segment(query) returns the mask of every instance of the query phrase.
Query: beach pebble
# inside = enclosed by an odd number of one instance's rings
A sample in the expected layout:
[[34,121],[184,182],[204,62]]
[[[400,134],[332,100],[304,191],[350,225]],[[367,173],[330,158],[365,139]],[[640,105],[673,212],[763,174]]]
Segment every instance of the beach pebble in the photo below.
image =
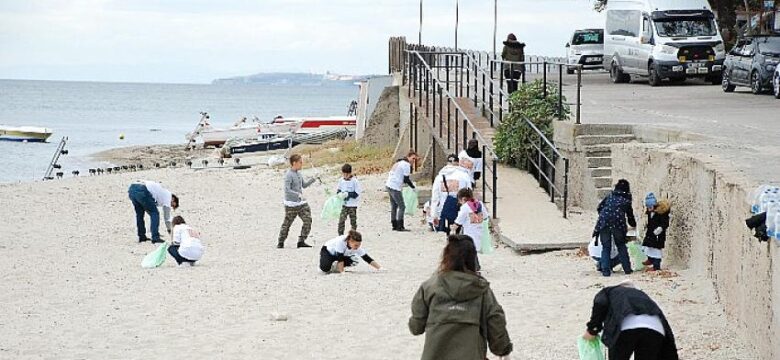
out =
[[288,315],[277,312],[272,312],[270,316],[271,320],[274,321],[287,321],[288,319]]

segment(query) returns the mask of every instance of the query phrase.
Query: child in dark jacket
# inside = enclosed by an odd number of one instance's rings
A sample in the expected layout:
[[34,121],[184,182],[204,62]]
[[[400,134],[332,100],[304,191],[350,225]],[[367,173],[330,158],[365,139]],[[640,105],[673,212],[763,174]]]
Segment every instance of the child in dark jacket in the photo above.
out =
[[661,269],[662,250],[665,246],[666,235],[670,219],[669,215],[670,211],[670,203],[666,200],[657,201],[655,196],[652,192],[647,195],[645,200],[647,220],[647,227],[643,243],[643,249],[648,258],[643,264],[647,266],[652,265],[652,271]]
[[631,265],[626,244],[627,222],[630,227],[636,227],[636,222],[632,208],[632,199],[629,182],[624,179],[620,179],[617,183],[613,192],[603,199],[598,208],[599,217],[593,233],[593,237],[598,236],[602,244],[602,254],[600,258],[601,264],[600,268],[602,273],[605,277],[611,276],[611,268],[610,264],[612,244],[613,240],[618,250],[618,257],[623,268],[625,274],[631,274]]

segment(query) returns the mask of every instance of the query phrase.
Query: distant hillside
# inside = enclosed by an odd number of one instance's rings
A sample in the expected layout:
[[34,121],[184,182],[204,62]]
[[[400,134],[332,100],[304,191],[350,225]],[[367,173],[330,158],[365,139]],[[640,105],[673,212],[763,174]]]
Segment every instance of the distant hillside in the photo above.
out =
[[253,75],[232,77],[212,80],[212,84],[251,84],[274,85],[293,85],[318,86],[326,84],[343,83],[351,86],[354,82],[362,80],[369,76],[340,75],[331,73],[322,74],[300,73],[259,73]]

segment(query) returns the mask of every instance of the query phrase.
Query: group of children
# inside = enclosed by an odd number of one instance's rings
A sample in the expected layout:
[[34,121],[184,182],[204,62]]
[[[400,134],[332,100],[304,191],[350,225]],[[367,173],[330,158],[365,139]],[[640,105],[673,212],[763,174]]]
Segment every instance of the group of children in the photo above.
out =
[[[629,181],[622,179],[617,182],[613,191],[601,201],[598,207],[599,218],[593,233],[593,237],[588,248],[590,256],[597,262],[596,268],[604,276],[610,276],[614,267],[621,263],[625,274],[631,274],[632,268],[627,247],[627,239],[628,226],[634,228],[638,227],[632,209],[632,198]],[[648,259],[643,262],[648,271],[660,270],[669,222],[670,204],[668,200],[658,200],[652,191],[645,198],[646,227],[642,244],[642,250]]]

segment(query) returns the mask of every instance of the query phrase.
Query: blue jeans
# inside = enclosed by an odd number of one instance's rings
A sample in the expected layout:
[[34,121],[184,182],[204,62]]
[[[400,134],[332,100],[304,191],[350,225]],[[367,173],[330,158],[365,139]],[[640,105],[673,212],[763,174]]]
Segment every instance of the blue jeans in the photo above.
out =
[[656,270],[660,270],[661,268],[661,259],[659,258],[648,257],[655,271]]
[[[592,256],[592,258],[596,263],[596,267],[599,272],[601,271],[601,261],[599,257]],[[610,263],[611,267],[612,268],[613,268],[621,263],[617,257],[616,258],[612,258]]]
[[445,200],[442,209],[440,217],[438,231],[445,232],[448,236],[450,233],[450,225],[454,223],[456,218],[458,214],[459,208],[458,202],[456,198],[448,195]]
[[159,227],[160,217],[156,202],[151,194],[143,184],[132,184],[128,190],[129,197],[135,209],[138,240],[145,240],[146,232],[144,217],[144,213],[149,213],[151,221],[151,225],[152,241],[160,241]]
[[600,260],[600,265],[601,271],[604,276],[610,276],[612,269],[610,266],[611,258],[612,242],[614,239],[618,252],[618,258],[625,273],[628,274],[632,273],[630,260],[626,244],[625,231],[615,230],[617,229],[604,228],[599,233],[602,246],[602,252]]

